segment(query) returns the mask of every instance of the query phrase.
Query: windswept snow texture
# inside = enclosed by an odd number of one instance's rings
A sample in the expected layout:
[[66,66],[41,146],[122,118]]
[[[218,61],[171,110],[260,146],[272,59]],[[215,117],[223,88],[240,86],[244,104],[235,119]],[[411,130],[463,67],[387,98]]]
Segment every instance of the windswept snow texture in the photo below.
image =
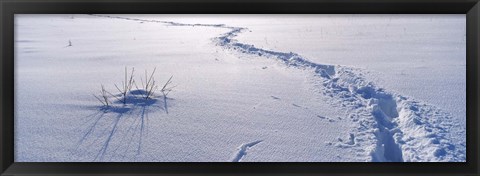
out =
[[[15,162],[255,162],[466,162],[465,89],[465,15],[221,15],[92,15],[15,15]],[[168,97],[158,92],[149,101],[138,97],[143,91],[135,89],[128,95],[129,101],[124,104],[112,98],[114,106],[104,107],[92,94],[100,91],[101,83],[109,91],[117,93],[114,84],[121,84],[126,66],[135,68],[134,78],[139,82],[146,70],[151,71],[156,66],[156,81],[165,83],[172,74],[175,87]]]

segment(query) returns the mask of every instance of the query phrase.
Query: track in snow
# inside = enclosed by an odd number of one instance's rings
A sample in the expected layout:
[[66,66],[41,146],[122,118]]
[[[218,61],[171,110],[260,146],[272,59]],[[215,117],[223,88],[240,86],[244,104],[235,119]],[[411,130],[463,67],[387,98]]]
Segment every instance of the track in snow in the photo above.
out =
[[[258,48],[253,45],[238,42],[235,37],[248,28],[234,27],[223,24],[187,24],[168,21],[152,20],[103,15],[95,15],[93,16],[145,22],[161,23],[173,26],[193,26],[210,27],[230,29],[230,31],[212,39],[218,45],[225,49],[245,54],[259,56],[279,61],[289,67],[306,70],[311,70],[318,79],[314,81],[320,91],[336,103],[348,108],[349,118],[352,122],[357,124],[357,129],[352,129],[348,141],[340,140],[334,146],[345,148],[352,147],[357,151],[357,156],[369,156],[370,160],[374,162],[449,161],[466,161],[466,148],[464,142],[456,144],[451,141],[451,129],[456,125],[451,115],[432,105],[425,104],[395,93],[388,92],[365,79],[361,70],[344,66],[320,64],[312,62],[296,53],[288,52],[282,52]],[[240,150],[236,159],[240,160],[249,145],[242,145],[245,151]],[[459,135],[465,136],[465,132]]]
[[242,144],[239,148],[238,146],[238,151],[235,155],[232,160],[232,162],[240,162],[243,158],[243,157],[247,155],[247,150],[252,147],[262,142],[262,140],[257,140],[259,141],[249,142],[251,143]]

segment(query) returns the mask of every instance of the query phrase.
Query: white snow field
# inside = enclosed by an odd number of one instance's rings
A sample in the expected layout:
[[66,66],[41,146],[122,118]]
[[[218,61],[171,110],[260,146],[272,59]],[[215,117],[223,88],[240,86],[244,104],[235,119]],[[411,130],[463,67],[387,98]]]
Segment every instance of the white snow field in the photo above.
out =
[[[465,15],[82,15],[25,15],[15,15],[15,162],[466,162],[466,73]],[[115,84],[120,87],[125,80],[125,67],[129,74],[134,67],[133,78],[138,86],[133,86],[124,105]],[[158,87],[152,98],[146,99],[141,83],[155,70],[154,79]],[[105,106],[92,95],[100,97],[101,85],[109,92],[106,96],[112,104]],[[166,97],[160,90],[172,75],[172,91]]]

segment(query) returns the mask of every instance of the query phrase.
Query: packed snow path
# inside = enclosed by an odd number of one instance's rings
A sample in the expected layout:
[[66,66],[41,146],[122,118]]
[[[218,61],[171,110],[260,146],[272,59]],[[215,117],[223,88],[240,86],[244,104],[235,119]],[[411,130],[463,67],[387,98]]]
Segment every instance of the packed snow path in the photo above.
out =
[[[389,92],[367,80],[360,69],[337,65],[327,65],[312,62],[296,53],[275,51],[256,47],[252,45],[239,42],[234,38],[239,34],[248,29],[243,27],[233,27],[222,24],[187,24],[168,21],[151,20],[103,15],[94,15],[94,16],[136,21],[158,23],[175,26],[194,26],[221,28],[229,29],[229,32],[213,38],[214,43],[228,51],[240,54],[255,55],[270,59],[275,59],[291,68],[310,70],[315,77],[314,82],[318,91],[330,97],[328,101],[335,105],[346,107],[349,112],[349,120],[357,125],[355,129],[345,129],[351,131],[348,140],[340,138],[336,141],[326,142],[326,145],[333,145],[340,148],[354,148],[358,156],[367,156],[374,162],[404,162],[427,161],[466,161],[464,141],[455,143],[451,138],[455,135],[465,136],[465,130],[461,130],[460,134],[452,134],[452,127],[465,129],[465,127],[459,127],[450,114],[436,107],[393,92]],[[261,142],[269,143],[267,141],[257,141],[241,145],[233,161],[240,161],[245,154],[247,149]]]

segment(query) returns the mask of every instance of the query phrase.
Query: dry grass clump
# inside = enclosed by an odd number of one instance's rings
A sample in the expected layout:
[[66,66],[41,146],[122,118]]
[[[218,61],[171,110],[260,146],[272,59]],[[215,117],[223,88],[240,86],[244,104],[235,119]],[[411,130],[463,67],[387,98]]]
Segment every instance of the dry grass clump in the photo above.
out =
[[[141,93],[142,98],[146,100],[150,99],[154,99],[154,95],[159,86],[157,84],[155,80],[155,76],[154,75],[156,71],[156,66],[150,75],[146,69],[145,71],[145,80],[141,78],[141,90],[137,85],[135,81],[134,76],[135,68],[134,70],[133,66],[129,75],[126,66],[125,68],[124,80],[122,82],[121,86],[114,84],[119,93],[118,95],[114,95],[107,91],[102,84],[101,87],[100,95],[98,96],[94,94],[94,97],[102,103],[103,105],[108,107],[112,104],[109,100],[109,96],[113,97],[123,104],[127,104],[128,99],[132,91],[132,87],[135,86],[137,90]],[[160,90],[165,98],[171,92],[175,86],[171,86],[173,75],[172,75]]]
[[108,93],[105,89],[103,85],[101,85],[100,97],[99,95],[99,97],[94,94],[93,95],[96,99],[100,101],[103,105],[108,107],[111,103],[112,104],[109,100],[108,97],[107,93]]

